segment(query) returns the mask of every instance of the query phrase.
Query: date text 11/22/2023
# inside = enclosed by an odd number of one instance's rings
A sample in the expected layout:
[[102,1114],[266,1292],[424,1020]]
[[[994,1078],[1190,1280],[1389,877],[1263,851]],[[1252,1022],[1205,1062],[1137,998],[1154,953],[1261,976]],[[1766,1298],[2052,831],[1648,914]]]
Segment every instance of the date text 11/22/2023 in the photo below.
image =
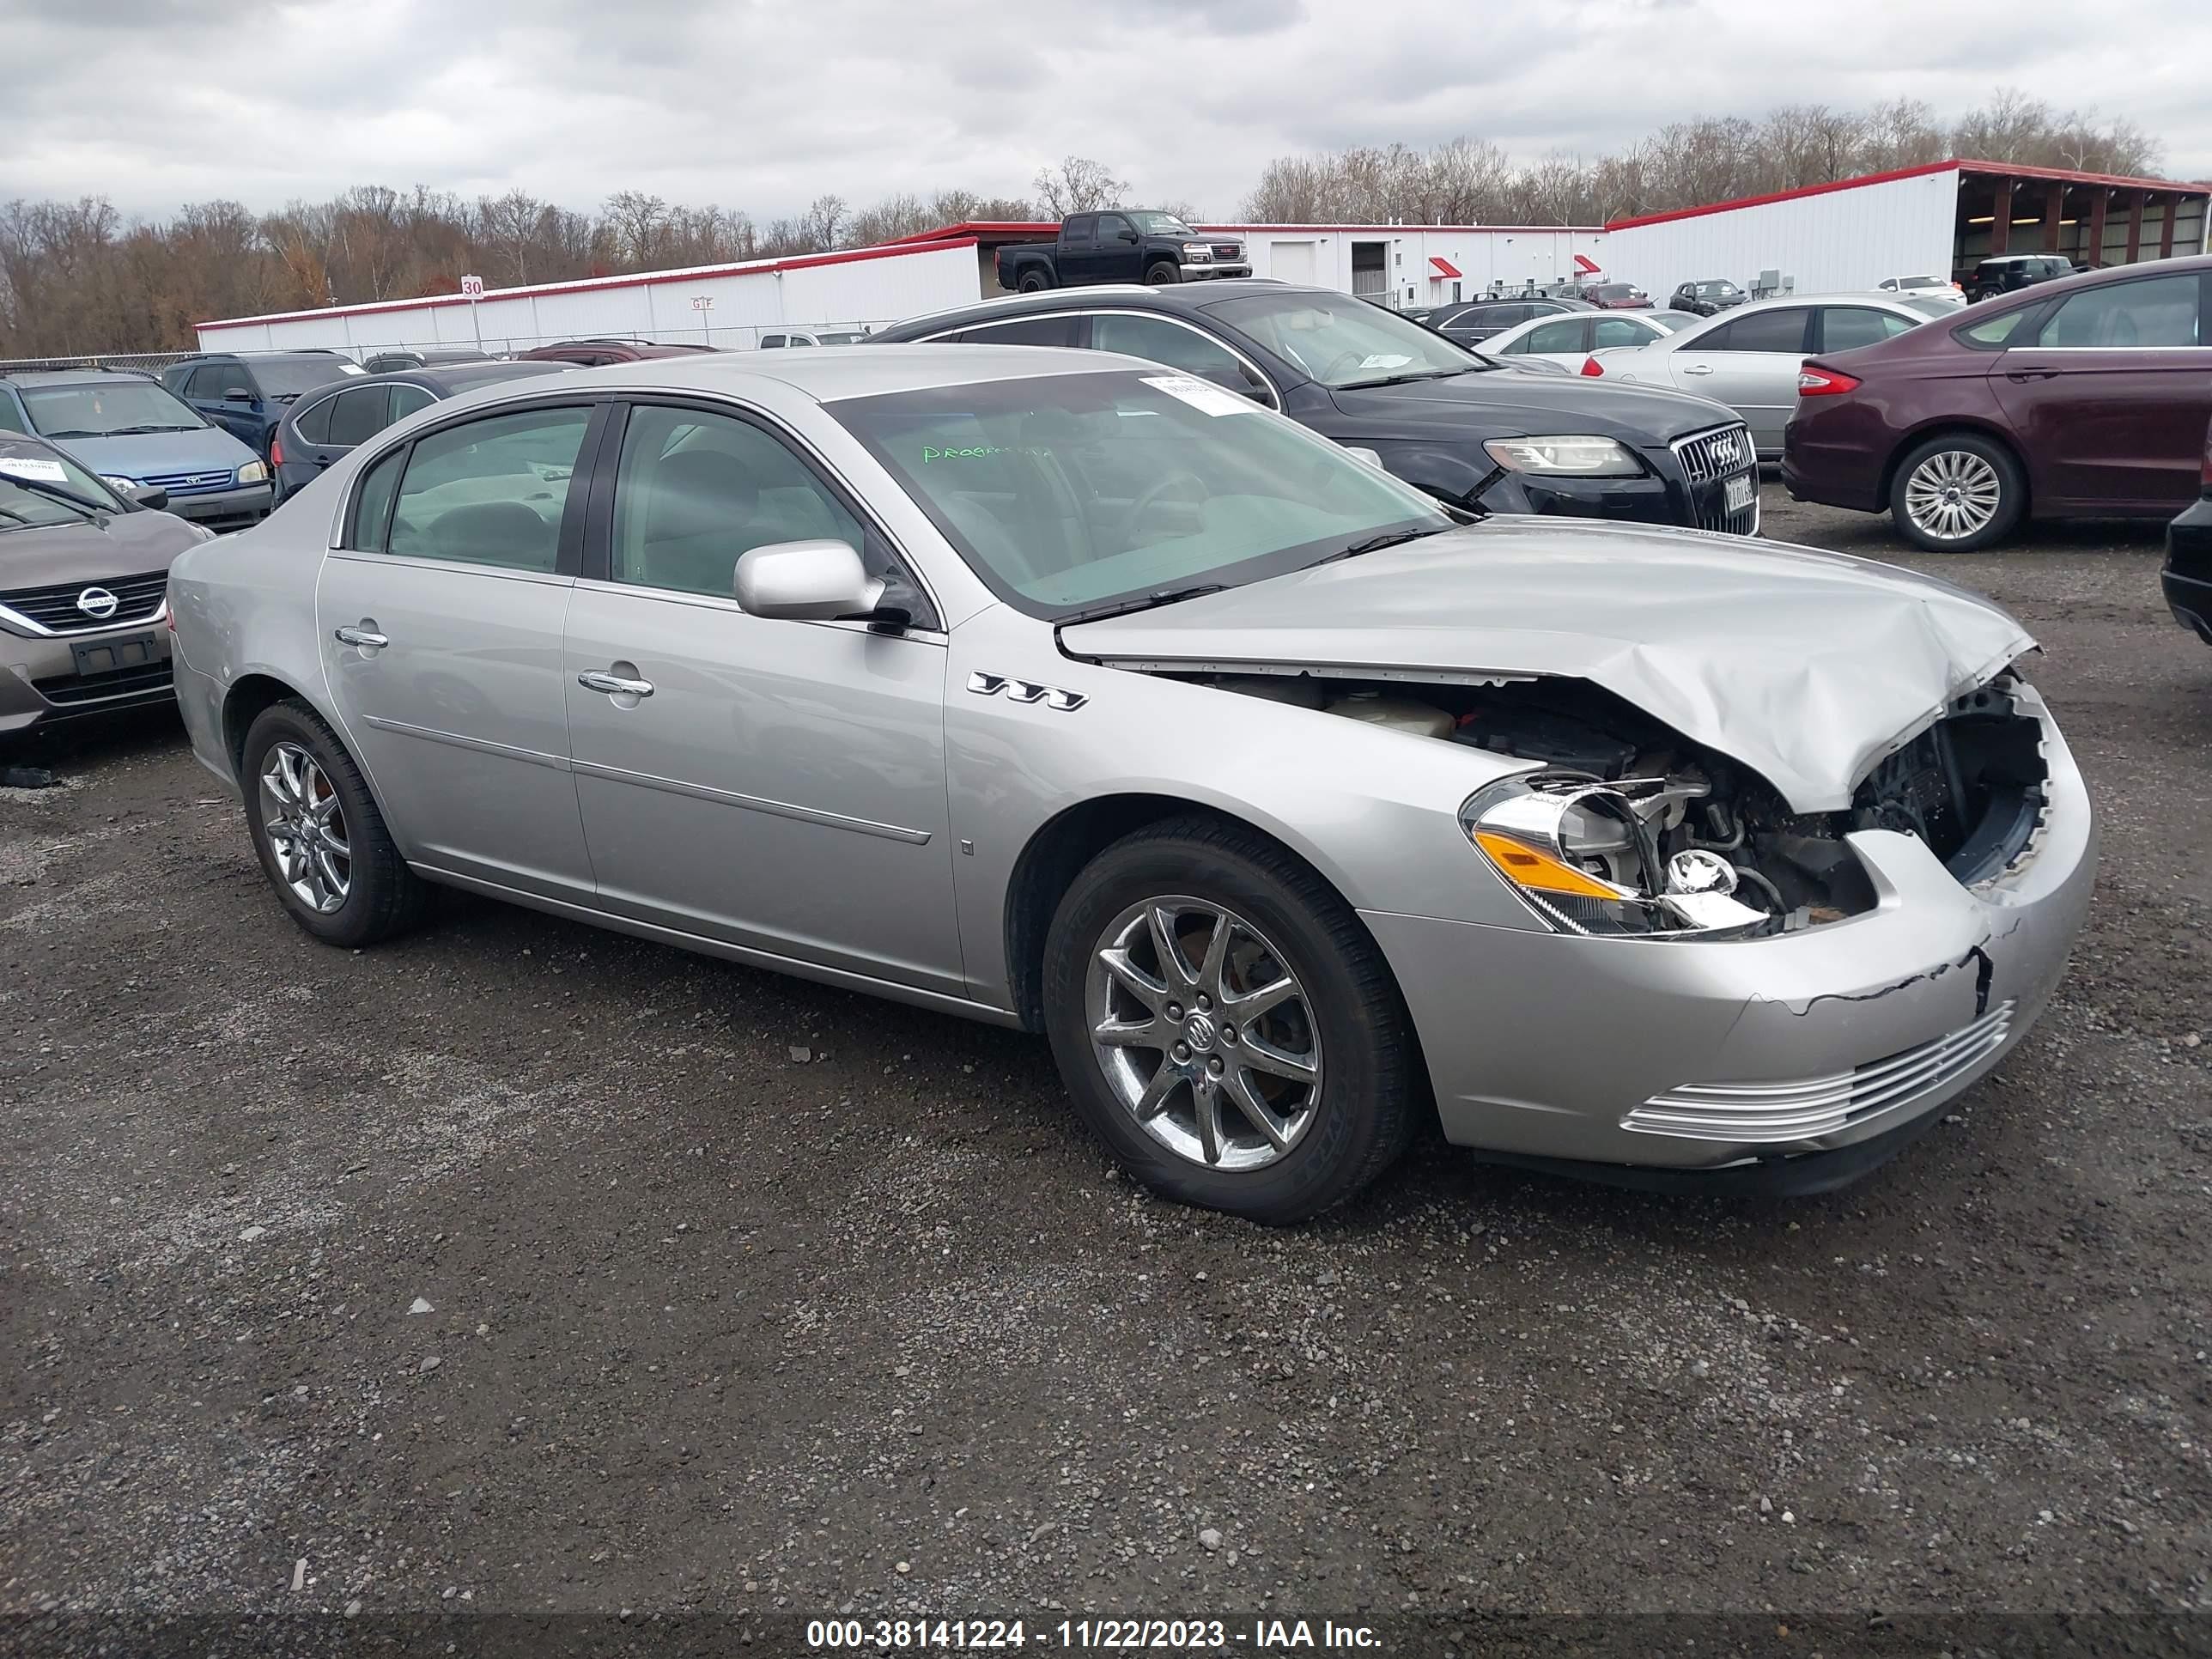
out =
[[866,1621],[851,1619],[809,1621],[806,1644],[814,1650],[877,1650],[1021,1649],[1029,1646],[1075,1650],[1179,1651],[1191,1653],[1291,1651],[1320,1649],[1377,1650],[1382,1645],[1375,1631],[1365,1626],[1301,1620],[1252,1620],[1247,1630],[1224,1620],[1110,1619],[1048,1621],[995,1619],[963,1620],[907,1619]]

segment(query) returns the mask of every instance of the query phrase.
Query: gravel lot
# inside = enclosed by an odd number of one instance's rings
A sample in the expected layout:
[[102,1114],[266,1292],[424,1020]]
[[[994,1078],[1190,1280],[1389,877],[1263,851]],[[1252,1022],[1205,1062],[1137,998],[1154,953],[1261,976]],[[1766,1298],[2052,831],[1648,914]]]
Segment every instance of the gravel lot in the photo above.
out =
[[[164,718],[102,735],[59,758],[66,787],[0,794],[0,1630],[27,1649],[89,1640],[103,1617],[519,1612],[729,1614],[771,1651],[798,1650],[807,1617],[1141,1614],[1365,1620],[1404,1652],[1445,1650],[1428,1617],[1478,1613],[1498,1642],[1570,1638],[1513,1616],[1597,1609],[1741,1613],[1761,1638],[1807,1614],[1836,1619],[1827,1653],[1945,1613],[2122,1616],[2135,1651],[2193,1643],[2212,1608],[2212,653],[2172,623],[2156,594],[2154,532],[2095,526],[1932,567],[2008,605],[2045,644],[2039,670],[2105,815],[2103,882],[2070,976],[2033,1036],[1903,1159],[1841,1195],[1778,1205],[1596,1192],[1425,1149],[1350,1212],[1285,1233],[1162,1206],[1120,1179],[1066,1109],[1043,1042],[721,964],[494,904],[457,901],[423,933],[365,955],[311,944],[265,891],[239,817]],[[1767,485],[1769,534],[1890,557],[1886,522],[1792,505]]]

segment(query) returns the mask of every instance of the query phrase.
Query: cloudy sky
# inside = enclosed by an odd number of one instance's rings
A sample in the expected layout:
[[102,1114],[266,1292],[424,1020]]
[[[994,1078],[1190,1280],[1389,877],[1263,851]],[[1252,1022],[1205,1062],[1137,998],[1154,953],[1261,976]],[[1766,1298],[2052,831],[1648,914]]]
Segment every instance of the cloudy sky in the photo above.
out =
[[1270,156],[1353,143],[1489,137],[1525,159],[1557,149],[1597,154],[1680,117],[1812,100],[1844,107],[1909,94],[1954,115],[2007,82],[2054,104],[2123,112],[2163,139],[2169,176],[2212,178],[2212,109],[2203,74],[2212,56],[2212,7],[2201,0],[2011,0],[2002,6],[1926,0],[0,0],[0,53],[11,96],[0,144],[0,198],[101,194],[134,215],[220,196],[264,210],[365,181],[483,193],[517,188],[586,210],[623,187],[778,217],[826,189],[860,205],[893,192],[948,187],[1024,195],[1038,165],[1071,152],[1102,159],[1133,184],[1133,198],[1180,199],[1225,216]]

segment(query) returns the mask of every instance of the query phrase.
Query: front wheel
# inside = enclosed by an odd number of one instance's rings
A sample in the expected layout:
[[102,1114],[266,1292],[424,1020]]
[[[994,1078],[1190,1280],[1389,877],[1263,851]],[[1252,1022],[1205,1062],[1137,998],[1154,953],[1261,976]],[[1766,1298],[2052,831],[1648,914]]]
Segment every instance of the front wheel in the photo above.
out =
[[1934,438],[1912,450],[1899,466],[1891,489],[1891,514],[1899,533],[1918,548],[1933,552],[1972,552],[1989,546],[2012,532],[2026,508],[2026,485],[2017,461],[2002,443],[1971,434],[1955,433]]
[[1145,283],[1149,285],[1169,285],[1179,283],[1182,278],[1180,268],[1175,264],[1165,261],[1158,261],[1149,266],[1145,276]]
[[240,779],[251,835],[264,870],[289,914],[307,933],[331,945],[361,949],[415,925],[425,908],[428,889],[404,862],[358,768],[331,731],[304,701],[289,699],[265,708],[252,723],[244,744]]
[[1164,1197],[1275,1224],[1300,1221],[1351,1197],[1401,1155],[1412,1133],[1416,1089],[1407,1018],[1396,988],[1356,915],[1315,873],[1276,846],[1243,829],[1203,820],[1179,820],[1144,828],[1102,853],[1077,878],[1060,906],[1047,941],[1044,1009],[1056,1061],[1082,1115],[1132,1176]]

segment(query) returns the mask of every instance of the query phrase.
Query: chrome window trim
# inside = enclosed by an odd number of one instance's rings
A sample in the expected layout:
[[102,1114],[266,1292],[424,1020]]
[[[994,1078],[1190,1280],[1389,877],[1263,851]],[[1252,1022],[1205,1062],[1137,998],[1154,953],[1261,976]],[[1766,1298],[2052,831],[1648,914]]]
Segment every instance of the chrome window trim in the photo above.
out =
[[328,549],[328,558],[388,567],[432,571],[459,571],[495,578],[559,586],[574,586],[577,579],[562,573],[526,570],[510,567],[458,560],[438,559],[420,556],[389,554],[344,548]]
[[[733,598],[609,579],[578,578],[574,585],[578,591],[649,599],[751,617]],[[949,634],[939,629],[916,627],[891,633],[879,633],[880,637],[900,639],[942,648],[949,646]],[[857,620],[823,619],[793,619],[793,625],[864,633],[878,633],[874,624]],[[781,620],[753,617],[757,623]]]
[[[1094,307],[1079,305],[1065,310],[1027,312],[1013,316],[974,319],[921,337],[916,343],[934,343],[971,328],[984,328],[1001,321],[1024,320],[1032,316],[1089,318],[1104,315],[1128,316],[1159,321],[1180,327],[1231,355],[1250,371],[1268,393],[1269,401],[1263,406],[1280,414],[1282,407],[1280,391],[1259,365],[1243,351],[1185,320],[1158,311],[1123,307]],[[1091,351],[1099,348],[1087,346],[1077,349]],[[1173,369],[1173,365],[1159,364],[1160,368]],[[1127,353],[1114,353],[1109,355],[1133,356]],[[1174,370],[1187,374],[1188,370]]]

